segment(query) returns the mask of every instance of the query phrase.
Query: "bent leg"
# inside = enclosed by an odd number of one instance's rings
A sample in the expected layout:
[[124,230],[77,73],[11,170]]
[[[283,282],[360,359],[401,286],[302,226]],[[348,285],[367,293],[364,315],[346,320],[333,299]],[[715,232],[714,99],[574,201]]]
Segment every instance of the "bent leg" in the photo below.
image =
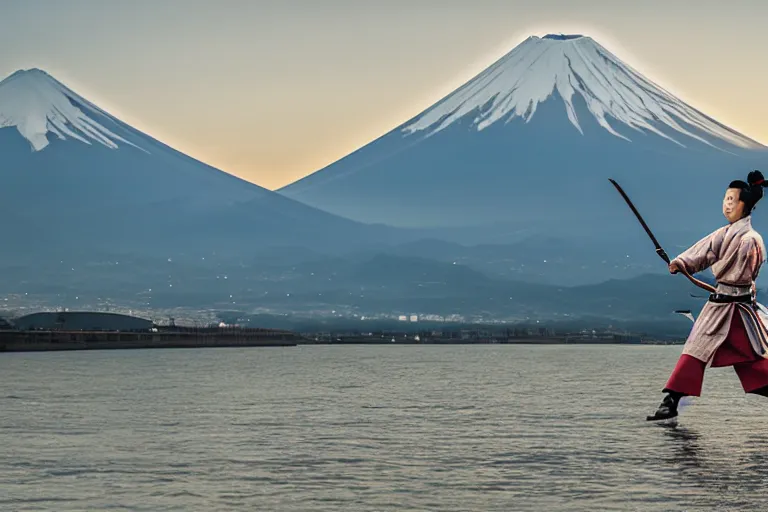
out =
[[664,398],[654,414],[645,418],[649,421],[663,420],[672,418],[678,416],[678,404],[680,399],[684,396],[700,396],[706,363],[684,353],[679,359],[663,390],[667,394]]
[[740,380],[745,393],[753,393],[768,396],[768,359],[762,358],[756,361],[740,363],[733,366]]
[[740,380],[745,393],[753,393],[768,396],[768,360],[757,355],[752,348],[748,335],[739,312],[734,312],[731,328],[725,343],[718,350],[714,356],[712,366],[733,366]]
[[682,396],[700,396],[701,393],[706,363],[684,353],[679,359],[663,391],[673,393]]

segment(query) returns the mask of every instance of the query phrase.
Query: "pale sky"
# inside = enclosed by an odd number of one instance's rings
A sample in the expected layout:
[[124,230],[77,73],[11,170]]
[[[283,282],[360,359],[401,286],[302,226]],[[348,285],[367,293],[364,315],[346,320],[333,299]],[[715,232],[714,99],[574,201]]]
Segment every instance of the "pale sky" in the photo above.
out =
[[768,145],[768,38],[764,35],[768,14],[767,0],[642,0],[529,0],[215,0],[0,0],[0,79],[19,69],[39,67],[130,125],[195,158],[270,189],[278,188],[341,158],[412,117],[484,69],[528,36],[562,32],[587,34],[655,82],[716,119]]

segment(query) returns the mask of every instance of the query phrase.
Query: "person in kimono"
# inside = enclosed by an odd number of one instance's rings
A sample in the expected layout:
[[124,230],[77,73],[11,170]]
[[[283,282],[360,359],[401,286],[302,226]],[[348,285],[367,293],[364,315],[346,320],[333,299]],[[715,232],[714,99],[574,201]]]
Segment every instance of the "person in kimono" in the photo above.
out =
[[683,396],[700,396],[705,368],[733,366],[745,393],[752,393],[768,397],[768,331],[756,312],[755,281],[767,255],[762,236],[751,227],[751,213],[756,204],[763,196],[763,188],[768,185],[760,171],[751,171],[746,182],[739,180],[731,182],[726,191],[723,203],[723,214],[729,223],[702,239],[669,263],[669,270],[673,275],[684,269],[691,275],[711,267],[717,282],[716,293],[712,293],[695,321],[679,359],[662,392],[666,394],[654,415],[646,417],[648,421],[672,418],[678,416],[678,403]]

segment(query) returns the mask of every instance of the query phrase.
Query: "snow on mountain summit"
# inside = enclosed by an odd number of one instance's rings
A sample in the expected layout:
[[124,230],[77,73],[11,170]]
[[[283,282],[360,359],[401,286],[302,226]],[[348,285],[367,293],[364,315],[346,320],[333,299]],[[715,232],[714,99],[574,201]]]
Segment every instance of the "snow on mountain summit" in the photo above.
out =
[[[768,149],[702,113],[653,83],[586,35],[551,35],[543,37],[529,37],[485,70],[437,102],[357,150],[278,190],[283,195],[335,214],[363,222],[410,228],[468,229],[466,237],[496,243],[505,236],[584,237],[624,237],[630,225],[622,215],[612,219],[607,201],[619,201],[607,180],[612,177],[626,185],[659,231],[670,237],[695,239],[718,215],[702,200],[726,180],[745,176],[749,170],[766,168]],[[669,183],[685,183],[685,194]]]
[[86,144],[98,143],[112,149],[117,149],[120,143],[138,147],[105,127],[99,120],[112,119],[108,114],[74,92],[40,69],[18,70],[0,82],[0,128],[15,127],[31,146],[33,151],[41,151],[49,144],[48,132],[63,140],[71,138]]
[[700,134],[710,136],[744,149],[764,148],[761,144],[728,128],[688,105],[643,76],[588,36],[551,34],[543,37],[531,36],[474,78],[426,111],[402,130],[408,134],[421,131],[438,132],[466,116],[474,116],[473,123],[478,132],[499,121],[509,122],[517,116],[528,122],[534,116],[538,105],[546,100],[556,91],[565,103],[565,110],[571,123],[583,134],[574,106],[575,95],[581,96],[590,112],[604,129],[621,139],[632,140],[616,130],[620,124],[640,132],[647,130],[685,147],[680,134],[710,145]]

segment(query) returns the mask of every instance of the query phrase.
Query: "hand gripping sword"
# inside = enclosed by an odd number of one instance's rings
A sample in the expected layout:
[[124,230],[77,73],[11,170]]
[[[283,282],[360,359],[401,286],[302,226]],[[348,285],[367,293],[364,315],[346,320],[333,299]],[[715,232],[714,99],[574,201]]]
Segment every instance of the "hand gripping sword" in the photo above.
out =
[[[656,248],[656,253],[668,264],[670,263],[670,259],[653,234],[647,225],[644,220],[620,185],[613,180],[609,178],[609,180],[619,192],[634,214],[639,221]],[[686,276],[692,283],[699,287],[712,293],[716,293],[716,289],[710,285],[695,278],[687,272],[686,268],[681,268],[680,272]]]

